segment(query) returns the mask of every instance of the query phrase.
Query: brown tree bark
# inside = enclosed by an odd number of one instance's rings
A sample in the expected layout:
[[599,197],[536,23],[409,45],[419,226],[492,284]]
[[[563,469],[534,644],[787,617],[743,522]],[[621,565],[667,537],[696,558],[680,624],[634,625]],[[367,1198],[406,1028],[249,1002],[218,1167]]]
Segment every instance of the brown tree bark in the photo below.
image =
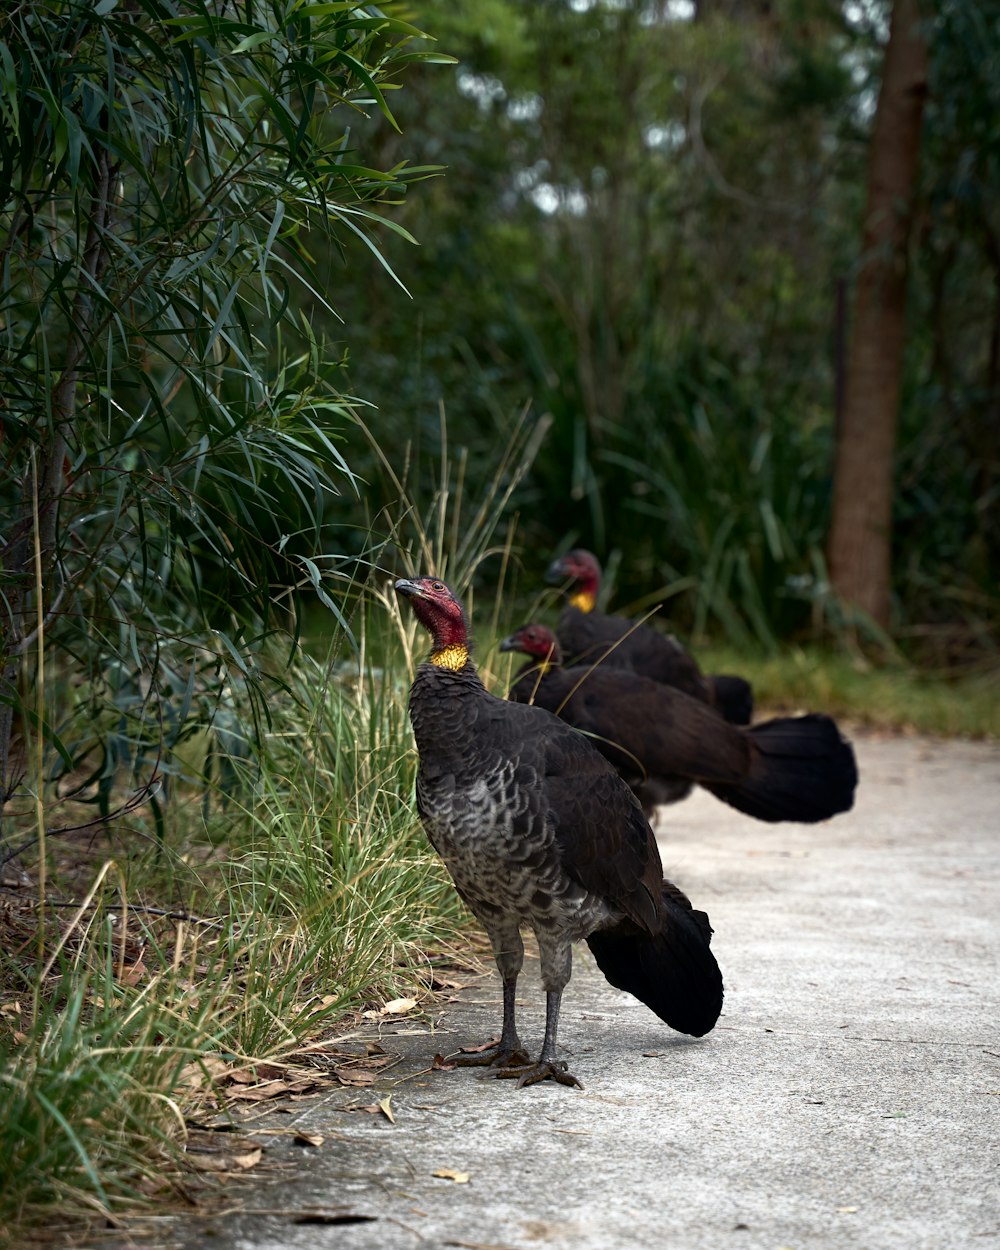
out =
[[832,584],[843,600],[866,613],[883,628],[889,625],[891,577],[891,525],[894,459],[905,332],[906,261],[912,196],[916,176],[923,109],[927,87],[927,52],[917,0],[895,0],[869,156],[867,201],[863,229],[863,250],[855,297],[843,412],[837,435],[832,524],[828,552]]

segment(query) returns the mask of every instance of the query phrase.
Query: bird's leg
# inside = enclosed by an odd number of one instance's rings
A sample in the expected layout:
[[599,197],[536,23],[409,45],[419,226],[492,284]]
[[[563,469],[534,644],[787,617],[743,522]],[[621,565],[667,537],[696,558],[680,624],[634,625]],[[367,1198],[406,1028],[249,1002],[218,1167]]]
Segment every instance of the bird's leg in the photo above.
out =
[[503,1026],[499,1041],[475,1053],[453,1057],[458,1066],[486,1066],[519,1069],[530,1063],[530,1058],[518,1038],[515,1021],[515,1000],[517,980],[523,961],[523,944],[516,923],[498,928],[494,925],[487,927],[498,969],[501,975],[503,988]]
[[546,1026],[542,1049],[538,1062],[525,1067],[502,1069],[495,1074],[500,1077],[516,1077],[518,1089],[550,1078],[561,1084],[583,1088],[582,1084],[567,1068],[567,1063],[556,1057],[556,1042],[562,989],[546,991]]
[[519,1070],[530,1063],[530,1058],[518,1038],[515,1022],[515,999],[517,974],[503,980],[503,1023],[501,1036],[498,1042],[476,1053],[456,1056],[453,1060],[458,1066],[496,1066],[506,1069]]
[[567,1070],[567,1064],[556,1057],[556,1043],[562,992],[570,980],[572,963],[572,944],[568,937],[556,930],[539,927],[536,931],[539,947],[542,983],[546,990],[546,1025],[542,1049],[538,1062],[525,1067],[500,1069],[495,1075],[516,1078],[520,1088],[548,1079],[567,1085],[582,1088],[581,1082]]

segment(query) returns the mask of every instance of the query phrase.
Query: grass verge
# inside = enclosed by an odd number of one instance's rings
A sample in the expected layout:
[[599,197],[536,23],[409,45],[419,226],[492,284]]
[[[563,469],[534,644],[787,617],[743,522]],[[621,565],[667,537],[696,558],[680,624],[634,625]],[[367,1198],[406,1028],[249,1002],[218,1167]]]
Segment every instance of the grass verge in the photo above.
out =
[[926,733],[948,737],[1000,738],[1000,671],[995,670],[957,678],[946,678],[898,665],[873,666],[844,654],[816,647],[783,649],[771,655],[738,653],[730,648],[707,646],[696,653],[704,672],[738,672],[752,682],[760,716],[768,709],[824,711],[836,717],[883,729]]
[[[196,1073],[209,1059],[237,1065],[286,1054],[345,1015],[428,986],[431,955],[448,949],[465,921],[454,891],[419,827],[411,800],[415,764],[406,712],[407,662],[394,667],[344,672],[302,656],[272,707],[273,727],[263,759],[242,765],[241,784],[206,807],[201,792],[191,792],[185,835],[136,858],[101,862],[82,906],[59,912],[55,890],[44,902],[10,893],[0,901],[0,1105],[0,1218],[13,1245],[33,1223],[94,1216],[113,1220],[162,1186],[164,1174],[177,1173],[187,1129],[207,1089]],[[160,915],[164,882],[185,904],[172,916]]]

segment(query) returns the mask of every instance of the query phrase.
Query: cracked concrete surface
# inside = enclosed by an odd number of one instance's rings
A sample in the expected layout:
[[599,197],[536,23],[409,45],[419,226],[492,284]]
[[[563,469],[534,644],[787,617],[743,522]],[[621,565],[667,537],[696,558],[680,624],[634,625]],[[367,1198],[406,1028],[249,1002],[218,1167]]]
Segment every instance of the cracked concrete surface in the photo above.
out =
[[[640,1004],[605,983],[582,948],[564,1001],[561,1040],[584,1092],[547,1084],[522,1091],[469,1070],[427,1072],[433,1055],[480,1042],[499,1027],[500,994],[495,976],[462,993],[432,1034],[407,1021],[383,1029],[382,1044],[405,1058],[382,1078],[375,1097],[391,1093],[396,1120],[341,1111],[359,1092],[341,1088],[260,1122],[286,1131],[263,1137],[270,1166],[237,1191],[243,1212],[158,1220],[158,1245],[229,1250],[408,1250],[421,1246],[575,1250],[928,1250],[1000,1247],[1000,1036],[998,1032],[1000,895],[1000,746],[868,735],[856,739],[862,778],[854,811],[820,826],[763,825],[702,794],[661,812],[657,830],[666,872],[710,915],[727,990],[723,1015],[713,1034],[696,1041],[673,1033]],[[543,1026],[543,997],[532,968],[519,987],[521,1038],[537,1051]],[[336,1208],[361,1222],[309,1226],[294,1221],[308,1207]],[[316,1150],[291,1144],[290,1126],[324,1135]],[[469,1175],[466,1183],[433,1176],[441,1168]]]

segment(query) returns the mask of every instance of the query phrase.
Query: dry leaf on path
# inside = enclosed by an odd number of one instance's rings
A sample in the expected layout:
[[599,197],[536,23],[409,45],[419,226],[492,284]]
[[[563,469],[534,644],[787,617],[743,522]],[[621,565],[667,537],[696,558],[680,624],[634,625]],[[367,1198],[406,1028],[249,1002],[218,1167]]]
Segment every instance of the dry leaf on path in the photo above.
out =
[[259,1082],[287,1077],[289,1070],[287,1066],[269,1062],[257,1062],[250,1066],[232,1071],[229,1075],[229,1080],[234,1083],[250,1085]]
[[119,978],[119,983],[127,986],[134,987],[138,985],[141,981],[149,976],[148,970],[141,957],[124,970],[123,975]]
[[357,1067],[339,1066],[332,1069],[332,1074],[341,1084],[346,1086],[363,1087],[373,1085],[376,1079],[377,1072],[371,1069]]
[[271,1080],[255,1086],[236,1085],[225,1091],[226,1097],[232,1100],[258,1102],[293,1094],[300,1094],[316,1088],[316,1082],[306,1079],[297,1080]]
[[215,1082],[219,1078],[224,1075],[228,1075],[233,1069],[233,1064],[216,1055],[206,1054],[200,1059],[186,1065],[182,1070],[179,1084],[183,1087],[189,1089],[200,1089]]
[[405,997],[392,1000],[384,1005],[381,1009],[368,1011],[361,1013],[363,1019],[378,1019],[388,1015],[401,1015],[412,1011],[417,1005],[417,999]]
[[438,992],[445,989],[450,989],[461,990],[472,987],[475,983],[467,978],[461,979],[446,975],[436,973],[432,974],[431,989]]
[[312,1147],[318,1147],[322,1145],[325,1139],[321,1134],[303,1131],[299,1131],[294,1134],[293,1139],[294,1144]]
[[433,1177],[450,1180],[458,1184],[468,1183],[470,1179],[470,1173],[447,1168],[436,1169],[432,1174]]
[[466,1054],[475,1054],[482,1053],[490,1049],[495,1047],[499,1044],[500,1038],[496,1037],[489,1040],[477,1046],[461,1047],[461,1053]]
[[262,1146],[250,1138],[199,1132],[190,1135],[186,1144],[186,1157],[191,1166],[201,1171],[230,1172],[250,1169],[260,1162],[262,1155]]
[[343,1062],[330,1069],[332,1075],[344,1085],[351,1086],[368,1086],[374,1083],[378,1076],[383,1070],[399,1061],[399,1055],[383,1052],[371,1053],[365,1056],[349,1057]]
[[377,1102],[364,1104],[360,1103],[351,1103],[338,1108],[339,1111],[349,1113],[358,1112],[383,1115],[392,1124],[396,1123],[390,1100],[393,1095],[389,1095]]
[[383,1006],[382,1011],[386,1014],[404,1014],[414,1009],[417,1005],[417,1000],[409,997],[404,997],[390,1001]]

